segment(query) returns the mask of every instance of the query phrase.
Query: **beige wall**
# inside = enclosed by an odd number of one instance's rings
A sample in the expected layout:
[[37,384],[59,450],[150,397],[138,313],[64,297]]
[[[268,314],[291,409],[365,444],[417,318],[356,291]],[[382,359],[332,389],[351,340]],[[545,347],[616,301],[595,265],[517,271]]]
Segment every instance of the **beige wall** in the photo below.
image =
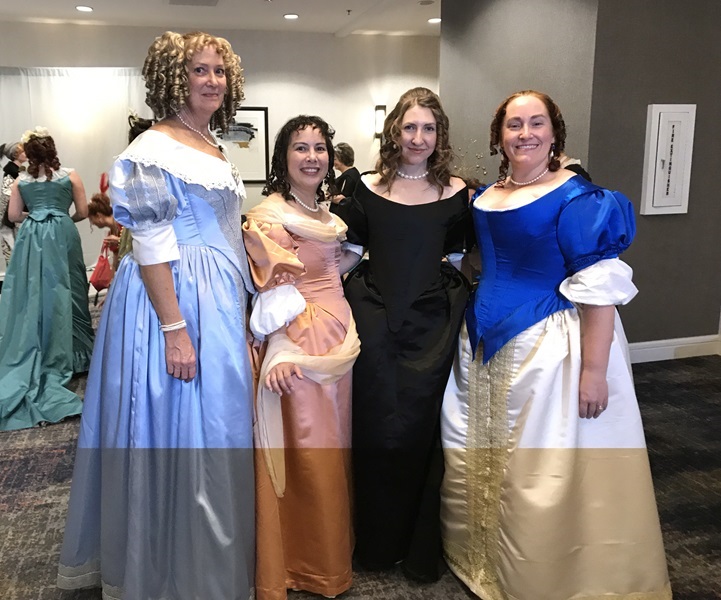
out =
[[[271,151],[274,134],[288,118],[302,113],[319,114],[336,129],[336,141],[348,142],[355,148],[357,165],[362,171],[373,167],[377,150],[373,137],[375,104],[387,104],[391,108],[400,94],[410,87],[420,85],[438,90],[439,39],[434,37],[358,36],[336,37],[329,34],[281,34],[274,32],[215,30],[211,32],[227,38],[241,57],[246,77],[245,106],[268,106]],[[0,66],[19,67],[141,67],[150,43],[163,29],[147,28],[37,24],[0,22]],[[10,122],[4,117],[0,127],[0,137],[14,137],[35,124]],[[81,223],[81,234],[86,242],[86,260],[93,262],[99,245]],[[83,173],[83,160],[75,160],[73,164],[88,183],[91,193],[97,179],[97,173]],[[247,208],[260,201],[260,185],[250,184]]]

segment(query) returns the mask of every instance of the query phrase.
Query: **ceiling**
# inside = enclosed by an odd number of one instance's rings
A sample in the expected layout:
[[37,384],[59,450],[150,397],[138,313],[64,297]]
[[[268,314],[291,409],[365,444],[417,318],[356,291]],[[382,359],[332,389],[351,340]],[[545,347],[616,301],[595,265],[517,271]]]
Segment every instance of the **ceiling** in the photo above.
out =
[[[428,18],[439,17],[441,0],[31,0],[0,0],[0,21],[11,21],[53,23],[70,23],[196,29],[223,29],[308,32],[335,34],[340,37],[352,34],[423,35],[439,36],[440,24],[428,24]],[[93,6],[93,13],[81,13],[74,8],[78,4]],[[296,13],[300,17],[292,22],[283,18],[285,13]]]

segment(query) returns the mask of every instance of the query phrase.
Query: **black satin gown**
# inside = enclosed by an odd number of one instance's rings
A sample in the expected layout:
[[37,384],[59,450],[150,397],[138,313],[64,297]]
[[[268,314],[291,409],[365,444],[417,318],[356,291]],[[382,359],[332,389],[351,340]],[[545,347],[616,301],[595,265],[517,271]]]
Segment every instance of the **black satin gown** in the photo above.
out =
[[407,576],[420,581],[438,580],[443,569],[439,517],[443,464],[439,431],[440,409],[469,292],[469,284],[463,275],[442,258],[446,253],[464,251],[468,234],[472,229],[468,207],[468,192],[465,188],[445,200],[412,206],[399,204],[374,194],[361,180],[352,199],[336,210],[349,226],[348,241],[368,247],[370,259],[361,263],[347,278],[345,288],[361,341],[361,353],[355,364],[353,378],[353,461],[355,486],[356,558],[365,569],[387,569],[400,561]]

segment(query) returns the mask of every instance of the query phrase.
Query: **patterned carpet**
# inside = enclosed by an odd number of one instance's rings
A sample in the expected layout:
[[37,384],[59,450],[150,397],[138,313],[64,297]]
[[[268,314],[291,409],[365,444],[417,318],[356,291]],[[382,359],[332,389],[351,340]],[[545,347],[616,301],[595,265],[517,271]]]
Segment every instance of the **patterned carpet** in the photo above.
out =
[[[639,398],[644,418],[675,600],[721,600],[721,433],[721,357],[714,356],[636,365],[634,369]],[[62,536],[79,418],[56,425],[17,432],[0,433],[0,600],[100,600],[99,590],[70,593],[57,590],[54,585],[57,561]],[[341,597],[345,600],[467,600],[474,597],[449,572],[434,585],[411,585],[398,571],[381,575],[358,572],[352,589]],[[309,600],[317,596],[291,592],[288,600]],[[72,382],[80,394],[83,390],[84,378]]]

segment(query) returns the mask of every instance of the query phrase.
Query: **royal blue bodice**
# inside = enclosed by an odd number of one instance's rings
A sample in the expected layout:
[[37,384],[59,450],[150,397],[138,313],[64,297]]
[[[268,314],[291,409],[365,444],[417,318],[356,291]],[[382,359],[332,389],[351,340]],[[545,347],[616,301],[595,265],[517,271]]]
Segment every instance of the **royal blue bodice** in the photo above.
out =
[[[473,219],[482,259],[482,269],[478,287],[473,296],[466,315],[468,330],[474,353],[482,339],[483,343],[483,363],[487,362],[504,344],[529,327],[555,312],[572,307],[572,303],[559,292],[559,286],[568,276],[601,260],[616,257],[630,245],[635,233],[635,222],[633,208],[629,200],[621,194],[601,188],[576,175],[554,190],[527,205],[503,210],[486,210],[473,206]],[[485,187],[479,189],[476,197],[484,191]]]

